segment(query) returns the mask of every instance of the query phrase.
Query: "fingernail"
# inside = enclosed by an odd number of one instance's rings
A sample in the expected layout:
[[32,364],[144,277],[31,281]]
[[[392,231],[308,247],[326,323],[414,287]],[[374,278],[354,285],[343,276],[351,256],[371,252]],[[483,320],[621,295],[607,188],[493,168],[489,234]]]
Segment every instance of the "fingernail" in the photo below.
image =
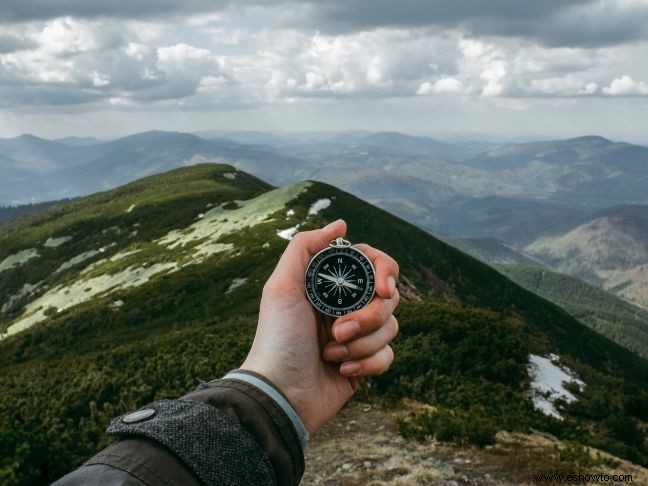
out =
[[334,331],[334,335],[336,340],[340,343],[345,342],[351,339],[356,336],[359,331],[359,325],[357,321],[351,320],[336,324]]
[[349,361],[341,364],[340,369],[340,373],[344,375],[351,375],[355,374],[359,372],[361,368],[361,365],[357,362]]
[[326,353],[329,360],[334,361],[339,361],[349,356],[349,352],[347,347],[343,345],[339,344],[335,344],[328,347]]
[[394,296],[396,287],[395,280],[393,276],[389,276],[387,280],[387,283],[389,291],[391,296]]

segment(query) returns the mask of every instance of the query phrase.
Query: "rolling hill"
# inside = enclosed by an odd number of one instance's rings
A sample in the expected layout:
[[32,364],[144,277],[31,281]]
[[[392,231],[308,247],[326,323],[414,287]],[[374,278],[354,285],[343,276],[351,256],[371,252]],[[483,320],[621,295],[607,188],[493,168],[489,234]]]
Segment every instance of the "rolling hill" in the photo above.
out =
[[605,206],[628,203],[648,203],[648,194],[645,189],[648,182],[648,148],[627,143],[620,143],[596,136],[585,136],[571,139],[506,145],[494,148],[462,160],[462,164],[499,174],[506,180],[532,181],[556,202],[597,207],[602,207],[600,202],[605,201]]
[[[342,216],[348,221],[351,241],[365,241],[392,254],[402,266],[399,287],[404,298],[397,314],[402,328],[394,346],[397,358],[391,371],[367,383],[359,392],[362,399],[396,404],[405,398],[434,407],[423,407],[402,424],[401,433],[410,440],[433,435],[442,440],[485,445],[494,443],[496,431],[544,431],[575,444],[594,446],[643,465],[648,464],[643,425],[648,417],[648,368],[644,360],[579,323],[562,309],[516,285],[500,273],[412,225],[328,184],[308,181],[277,188],[232,167],[218,164],[201,164],[141,179],[116,189],[81,198],[5,224],[0,235],[0,382],[0,481],[4,484],[39,484],[52,481],[108,442],[102,429],[112,415],[158,398],[174,397],[240,364],[252,338],[261,289],[286,244],[284,229],[311,229]],[[568,378],[551,386],[542,377],[547,370]],[[319,212],[312,210],[324,198],[331,204]]]
[[446,240],[447,243],[472,256],[483,262],[490,264],[516,264],[539,265],[540,262],[527,255],[512,248],[501,241],[494,238],[462,238],[458,239],[450,239]]
[[643,308],[648,308],[648,205],[622,205],[595,212],[587,221],[566,231],[549,236],[541,237],[524,247],[524,252],[540,260],[558,272],[576,276],[601,287]]
[[288,157],[278,155],[266,148],[240,144],[227,140],[207,140],[188,133],[149,131],[105,142],[72,139],[72,144],[69,138],[57,142],[41,139],[32,135],[25,135],[12,139],[0,140],[0,169],[7,176],[0,181],[0,204],[11,205],[81,196],[102,190],[107,190],[146,176],[208,160],[223,161],[238,165],[243,169],[255,171],[260,167],[282,166],[282,170],[273,171],[269,180],[276,183],[286,183],[285,173],[295,171],[295,161]]
[[567,311],[575,318],[617,343],[637,353],[643,357],[648,359],[648,311],[635,306],[612,294],[577,278],[554,272],[542,266],[525,264],[496,264],[495,268],[515,282],[527,289],[555,303]]

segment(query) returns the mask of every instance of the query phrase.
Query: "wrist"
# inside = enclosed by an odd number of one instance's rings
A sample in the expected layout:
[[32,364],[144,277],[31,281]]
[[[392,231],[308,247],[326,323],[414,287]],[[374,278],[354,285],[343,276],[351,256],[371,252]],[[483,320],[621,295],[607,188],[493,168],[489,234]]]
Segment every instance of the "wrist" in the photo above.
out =
[[241,381],[253,386],[270,398],[283,412],[287,417],[293,426],[303,449],[305,449],[309,440],[309,431],[302,417],[298,411],[293,405],[290,400],[279,387],[264,374],[244,366],[240,368],[232,371],[222,378]]

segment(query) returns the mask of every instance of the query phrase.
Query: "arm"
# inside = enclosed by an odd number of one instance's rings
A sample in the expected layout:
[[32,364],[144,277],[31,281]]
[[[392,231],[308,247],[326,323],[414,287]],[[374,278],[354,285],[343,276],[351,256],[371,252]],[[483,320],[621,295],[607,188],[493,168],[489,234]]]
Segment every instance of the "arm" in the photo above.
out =
[[394,285],[399,272],[396,263],[385,254],[366,245],[358,245],[373,261],[376,271],[376,297],[367,307],[337,319],[325,319],[313,309],[304,294],[303,276],[310,257],[334,238],[345,234],[346,224],[340,220],[323,229],[300,233],[289,244],[263,290],[257,332],[249,354],[241,368],[221,379],[203,384],[196,390],[177,400],[161,400],[145,406],[139,411],[113,419],[107,433],[122,438],[92,458],[83,466],[55,483],[59,486],[86,484],[140,485],[145,484],[298,484],[304,469],[303,449],[310,435],[333,417],[351,396],[363,378],[384,372],[391,364],[393,354],[388,344],[397,333],[397,323],[392,313],[398,302],[398,293]]

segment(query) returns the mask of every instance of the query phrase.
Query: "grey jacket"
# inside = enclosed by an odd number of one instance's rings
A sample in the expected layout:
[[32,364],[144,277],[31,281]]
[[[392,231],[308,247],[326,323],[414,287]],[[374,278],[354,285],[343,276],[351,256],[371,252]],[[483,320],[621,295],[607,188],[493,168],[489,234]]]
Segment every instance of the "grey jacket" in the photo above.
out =
[[121,439],[90,459],[79,468],[55,482],[56,486],[101,485],[113,486],[172,485],[298,485],[304,470],[303,449],[307,443],[308,435],[301,421],[284,395],[265,378],[249,371],[236,370],[222,379],[203,384],[196,390],[176,400],[162,400],[151,403],[134,412],[114,418],[106,432]]

